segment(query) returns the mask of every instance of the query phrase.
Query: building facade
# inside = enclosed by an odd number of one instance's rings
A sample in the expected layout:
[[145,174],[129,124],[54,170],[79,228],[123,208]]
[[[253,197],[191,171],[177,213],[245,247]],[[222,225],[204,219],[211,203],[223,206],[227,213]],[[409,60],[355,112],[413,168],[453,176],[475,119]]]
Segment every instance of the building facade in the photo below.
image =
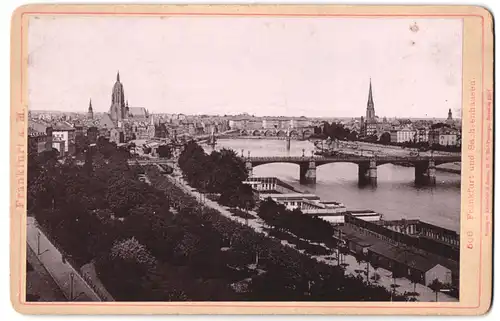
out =
[[75,128],[66,122],[58,122],[52,128],[52,147],[57,149],[60,153],[62,155],[74,154],[75,148],[75,138],[76,134],[75,132]]
[[447,127],[442,127],[431,130],[429,133],[429,145],[438,144],[444,146],[460,146],[460,133],[455,129]]
[[394,129],[390,131],[391,139],[391,143],[415,142],[417,138],[417,131],[416,131],[411,128],[400,128],[398,129]]
[[28,130],[28,154],[39,154],[45,151],[50,151],[52,148],[51,136],[47,135],[47,133],[35,131],[33,128],[29,127]]

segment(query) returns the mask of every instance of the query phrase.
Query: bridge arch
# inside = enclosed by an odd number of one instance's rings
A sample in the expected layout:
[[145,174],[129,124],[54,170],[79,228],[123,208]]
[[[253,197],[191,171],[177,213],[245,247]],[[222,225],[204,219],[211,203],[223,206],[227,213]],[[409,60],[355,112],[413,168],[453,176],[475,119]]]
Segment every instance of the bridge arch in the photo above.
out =
[[271,130],[267,130],[264,132],[264,136],[269,137],[274,136],[274,132]]
[[300,135],[299,134],[298,131],[294,130],[293,129],[290,133],[291,138],[292,137],[296,137]]
[[261,132],[259,130],[255,130],[252,132],[252,136],[261,136]]
[[283,165],[283,164],[287,165],[290,164],[298,166],[300,166],[300,164],[296,162],[295,162],[278,161],[274,162],[269,162],[257,163],[253,163],[253,168],[266,165],[279,164]]
[[248,136],[248,134],[247,130],[243,129],[244,130],[241,130],[240,134],[243,136]]
[[312,134],[312,131],[308,129],[304,131],[303,134],[303,138],[305,139],[309,138]]
[[280,130],[277,132],[277,136],[280,137],[286,137],[286,132],[282,130]]

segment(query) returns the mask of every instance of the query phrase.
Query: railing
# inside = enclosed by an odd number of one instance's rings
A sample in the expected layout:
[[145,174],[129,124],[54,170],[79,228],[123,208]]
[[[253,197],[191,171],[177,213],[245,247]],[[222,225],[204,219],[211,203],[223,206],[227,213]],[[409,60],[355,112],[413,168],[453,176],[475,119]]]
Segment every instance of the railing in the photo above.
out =
[[[38,257],[38,259],[48,272],[61,291],[69,301],[77,300],[81,295],[85,295],[90,301],[104,301],[107,299],[100,296],[101,293],[96,292],[93,288],[82,275],[80,271],[76,268],[77,265],[71,260],[51,237],[49,233],[45,232],[34,218],[29,218],[27,230],[27,244],[35,253]],[[40,238],[44,237],[44,251],[40,253]],[[79,294],[75,293],[77,289],[81,292]],[[42,255],[47,252],[51,252],[48,254]],[[68,276],[70,280],[68,283]]]
[[104,286],[101,282],[98,277],[93,263],[89,263],[81,268],[81,274],[83,278],[87,283],[94,291],[103,301],[115,301],[112,295],[106,290]]
[[451,162],[456,161],[461,161],[461,156],[367,156],[355,155],[323,156],[318,156],[281,156],[259,157],[241,157],[242,159],[247,160],[251,162],[276,162],[283,161],[287,162],[316,160],[314,161],[327,161],[350,160],[366,160],[373,158],[378,161],[392,162],[409,161],[428,161],[432,159],[436,161],[447,161]]
[[345,207],[343,208],[330,208],[310,209],[301,209],[302,213],[307,215],[318,215],[325,214],[323,215],[334,214],[346,214],[347,211]]

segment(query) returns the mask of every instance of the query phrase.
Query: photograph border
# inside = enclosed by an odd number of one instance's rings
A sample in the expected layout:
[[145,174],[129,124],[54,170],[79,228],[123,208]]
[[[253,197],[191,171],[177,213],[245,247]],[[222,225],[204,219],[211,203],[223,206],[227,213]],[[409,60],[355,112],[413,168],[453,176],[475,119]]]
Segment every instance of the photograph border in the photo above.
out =
[[[485,8],[470,6],[368,6],[314,5],[27,5],[19,8],[13,13],[11,33],[11,186],[11,302],[18,312],[30,314],[241,314],[429,314],[474,315],[486,313],[491,306],[492,286],[492,250],[493,118],[493,18]],[[27,130],[28,102],[27,97],[27,39],[28,17],[37,15],[111,16],[222,17],[350,17],[381,18],[385,17],[402,18],[446,18],[453,17],[463,19],[462,96],[462,166],[460,232],[460,301],[456,303],[436,302],[317,302],[236,302],[109,302],[89,303],[25,302],[26,282],[26,238]]]

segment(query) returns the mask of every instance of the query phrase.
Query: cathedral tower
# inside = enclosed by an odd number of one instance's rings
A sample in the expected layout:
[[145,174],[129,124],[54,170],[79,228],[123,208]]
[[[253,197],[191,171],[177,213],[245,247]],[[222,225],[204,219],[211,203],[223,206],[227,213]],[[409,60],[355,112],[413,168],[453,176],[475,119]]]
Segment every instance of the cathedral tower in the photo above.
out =
[[113,87],[112,96],[112,102],[109,113],[112,120],[116,121],[124,119],[126,116],[125,98],[124,93],[123,85],[120,81],[120,76],[118,71],[116,81]]

